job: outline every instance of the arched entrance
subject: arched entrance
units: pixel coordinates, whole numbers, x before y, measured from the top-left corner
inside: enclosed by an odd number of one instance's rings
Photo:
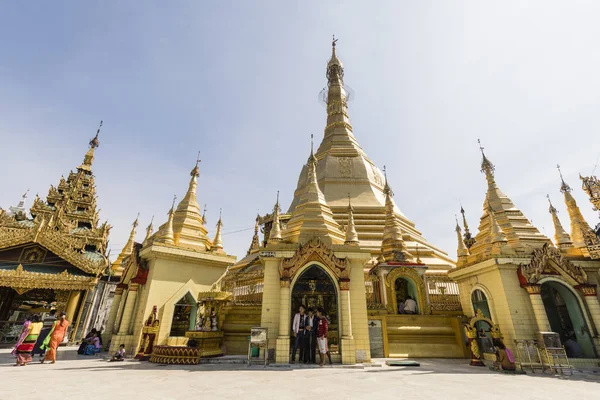
[[[409,297],[417,302],[417,309],[415,314],[420,314],[421,312],[418,305],[419,301],[419,297],[418,292],[416,285],[412,279],[404,277],[399,277],[394,281],[394,286],[396,298],[396,304],[400,305],[400,304],[405,302]],[[396,310],[398,312],[400,311]]]
[[[482,319],[476,321],[474,324],[477,334],[476,340],[482,353],[494,353],[492,332],[493,324],[488,321],[492,321],[488,300],[484,292],[479,289],[475,289],[471,295],[471,299],[475,315],[481,315]]]
[[[569,339],[575,340],[581,349],[584,357],[589,358],[595,357],[595,352],[588,326],[577,297],[571,290],[561,283],[554,281],[547,281],[541,284],[541,295],[548,319],[553,332],[559,333],[563,344]]]
[[[184,296],[175,304],[172,322],[169,336],[176,337],[180,337],[185,336],[186,331],[195,330],[197,314],[197,303],[193,296],[189,292]]]
[[[319,265],[313,264],[304,270],[296,280],[291,293],[291,313],[292,319],[298,311],[300,305],[315,309],[319,307],[323,308],[330,322],[329,327],[328,340],[329,348],[332,354],[339,353],[339,319],[338,296],[335,284],[330,276]]]

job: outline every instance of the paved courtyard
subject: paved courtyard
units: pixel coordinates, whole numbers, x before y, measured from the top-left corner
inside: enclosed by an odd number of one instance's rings
[[[65,399],[237,399],[312,399],[316,398],[327,399],[432,399],[443,400],[473,398],[485,400],[498,399],[600,399],[600,375],[592,372],[577,372],[570,379],[537,374],[515,376],[492,372],[485,368],[470,367],[467,360],[420,360],[421,367],[403,368],[387,367],[383,360],[375,360],[375,366],[340,367],[336,366],[323,368],[298,366],[284,367],[269,367],[236,365],[164,366],[145,362],[129,361],[111,364],[100,357],[77,356],[75,348],[59,348],[59,361],[53,365],[35,363],[24,367],[13,367],[14,360],[6,349],[0,350],[0,400],[23,399],[47,399],[51,397]]]

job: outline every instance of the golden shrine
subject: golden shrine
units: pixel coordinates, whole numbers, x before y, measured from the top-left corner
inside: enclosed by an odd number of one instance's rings
[[[95,150],[99,144],[100,127],[90,143],[82,164],[66,178],[62,177],[57,186],[51,186],[45,201],[36,195],[29,212],[25,209],[26,192],[18,206],[4,210],[0,209],[0,276],[0,320],[9,324],[21,322],[29,313],[47,313],[52,308],[66,311],[68,320],[72,322],[69,334],[70,340],[78,340],[90,324],[95,324],[91,317],[101,306],[102,301],[95,290],[108,265],[108,260],[105,255],[110,226],[106,222],[99,224],[94,177],[91,170]]]

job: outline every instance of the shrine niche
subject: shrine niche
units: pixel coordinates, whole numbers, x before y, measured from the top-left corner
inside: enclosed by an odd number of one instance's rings
[[[483,324],[488,325],[489,329],[488,330],[493,339],[502,339],[502,335],[498,324],[494,324],[492,320],[484,316],[481,310],[477,309],[474,317],[470,319],[468,323],[464,325],[465,332],[469,342],[469,349],[471,353],[471,360],[470,365],[475,366],[485,366],[482,360],[482,351],[478,343],[478,339],[481,334],[477,327]]]
[[[295,254],[291,258],[287,258],[282,261],[280,269],[280,275],[283,280],[292,280],[300,268],[312,262],[317,262],[322,264],[328,268],[335,276],[340,281],[349,281],[349,270],[347,260],[343,258],[336,257],[333,251],[318,238],[314,238],[299,247]]]
[[[30,264],[43,263],[45,259],[47,252],[48,251],[43,248],[39,246],[36,245],[24,247],[19,258],[19,263],[25,263]]]
[[[580,267],[572,263],[561,254],[560,250],[546,243],[543,247],[534,250],[530,264],[522,264],[518,271],[519,277],[522,285],[527,285],[536,284],[545,276],[560,276],[569,283],[574,286],[586,284],[588,279],[586,272]]]
[[[431,314],[430,306],[427,300],[425,282],[415,269],[408,267],[397,267],[388,273],[385,280],[388,302],[388,312],[395,314],[399,313],[398,312],[397,285],[397,279],[403,279],[412,284],[416,291],[416,298],[414,299],[417,303],[418,307],[417,314],[422,314],[427,315]]]

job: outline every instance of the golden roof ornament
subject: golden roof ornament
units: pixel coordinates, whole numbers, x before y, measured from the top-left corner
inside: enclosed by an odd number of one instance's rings
[[[600,180],[595,176],[583,177],[580,173],[579,177],[582,182],[582,188],[588,195],[591,202],[595,211],[600,211]]]
[[[259,227],[260,214],[256,216],[255,222],[254,233],[250,247],[247,253],[248,254],[254,253],[260,249]]]
[[[487,181],[491,184],[494,180],[494,175],[495,167],[492,163],[486,156],[484,152],[484,147],[482,147],[480,139],[478,139],[478,142],[480,150],[482,155],[481,172],[485,173]]]
[[[146,229],[146,235],[144,241],[143,240],[143,245],[146,245],[152,235],[153,231],[153,223],[154,215],[153,215],[149,224]]]
[[[573,247],[573,243],[568,233],[564,229],[558,217],[558,211],[553,205],[550,198],[549,194],[547,194],[547,198],[549,203],[549,212],[552,216],[552,218],[555,230],[555,238],[556,246],[560,248],[560,249],[564,249]]]
[[[165,226],[164,225],[164,230],[159,237],[160,241],[166,244],[174,244],[173,222],[174,208],[176,199],[176,195],[174,195],[172,205],[168,213],[168,220]]]
[[[461,229],[459,224],[457,216],[455,215],[456,226],[455,229],[457,236],[458,243],[457,254],[459,263],[466,261],[466,257],[469,256],[469,251],[464,241],[463,237],[461,233]]]
[[[353,215],[353,208],[351,202],[351,197],[349,192],[348,194],[348,225],[346,231],[345,244],[349,245],[358,246],[359,242],[358,235],[356,231]]]
[[[272,226],[269,237],[269,243],[274,242],[278,242],[282,240],[281,232],[281,228],[279,218],[279,212],[280,208],[279,203],[279,191],[277,191],[277,199],[275,205],[273,209],[273,219]]]
[[[207,205],[205,204],[204,206],[202,218],[202,223],[204,226],[207,222],[206,215],[207,208]]]
[[[222,251],[223,249],[222,236],[222,209],[220,209],[220,212],[219,219],[216,226],[216,230],[215,237],[214,237],[212,249],[218,251]]]
[[[574,255],[578,255],[589,256],[586,243],[586,236],[588,232],[592,230],[584,218],[574,198],[571,193],[572,189],[564,180],[559,164],[557,167],[561,180],[560,192],[563,193],[564,199],[570,219],[570,237],[576,252]]]
[[[465,246],[466,246],[468,250],[475,242],[475,240],[470,232],[465,213],[465,211],[462,205],[461,206],[460,211],[462,215],[463,225],[465,231],[463,237]]]
[[[125,258],[133,253],[134,244],[135,240],[136,229],[138,225],[139,212],[132,226],[132,228],[127,242],[119,255],[116,260],[112,263],[111,268],[111,273],[116,276],[122,275],[124,268],[122,263]]]
[[[199,177],[199,163],[201,162],[200,157],[200,151],[199,151],[195,166],[192,170],[190,174],[193,177]]]
[[[393,193],[388,183],[387,176],[387,172],[385,166],[384,167],[385,182],[384,191],[386,198],[385,202],[386,214],[381,251],[386,262],[392,261],[397,262],[412,262],[413,257],[408,251],[404,241],[401,227],[395,212],[393,200],[392,199]]]
[[[561,185],[560,189],[561,193],[570,192],[572,191],[572,188],[565,182],[561,169],[560,165],[557,164],[557,168],[561,179]]]
[[[91,166],[94,159],[94,151],[100,144],[99,140],[99,136],[100,130],[103,124],[103,121],[100,121],[100,123],[96,133],[95,137],[90,140],[89,145],[89,149],[85,155],[83,163],[77,168],[91,172]]]

